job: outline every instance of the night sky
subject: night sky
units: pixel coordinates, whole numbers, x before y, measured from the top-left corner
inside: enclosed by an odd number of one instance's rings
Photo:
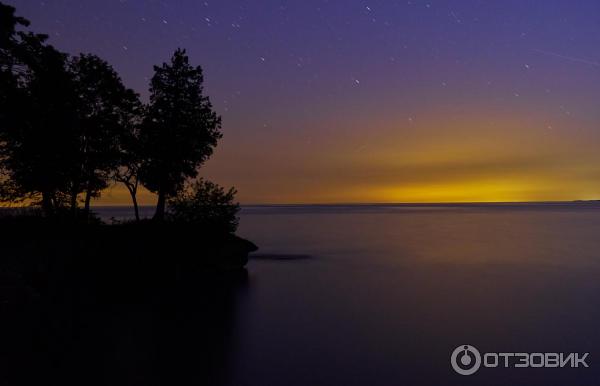
[[[67,53],[93,52],[112,64],[127,84],[146,99],[152,65],[167,61],[176,47],[186,48],[193,62],[204,68],[206,91],[223,120],[224,137],[201,173],[223,186],[237,186],[241,203],[505,201],[600,199],[600,1],[392,1],[326,0],[278,1],[232,1],[50,0],[46,1],[7,1],[32,22],[31,30],[50,34],[50,43]],[[128,203],[128,194],[115,188],[101,199],[102,204]],[[148,204],[155,199],[145,192],[142,201]]]

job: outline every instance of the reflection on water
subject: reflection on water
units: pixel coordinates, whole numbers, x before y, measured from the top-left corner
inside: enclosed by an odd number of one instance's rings
[[[286,261],[271,259],[252,260],[249,266],[250,284],[248,294],[238,314],[243,320],[231,373],[231,385],[304,385],[531,384],[597,384],[600,377],[600,335],[597,331],[600,312],[600,207],[595,205],[561,205],[557,206],[355,207],[263,207],[245,208],[239,233],[261,245],[260,254],[305,254],[312,258]],[[452,349],[461,344],[471,344],[483,352],[590,352],[589,369],[484,369],[469,378],[452,373],[449,360]]]
[[[155,289],[137,292],[135,279],[125,288],[114,289],[109,282],[101,293],[91,295],[70,292],[66,294],[50,290],[40,298],[24,304],[4,303],[0,305],[2,320],[0,355],[0,385],[214,385],[227,384],[231,371],[229,367],[231,353],[238,351],[236,332],[240,328],[236,325],[238,304],[248,283],[246,270],[240,272],[224,274],[212,274],[195,278],[191,281],[184,278],[175,285],[158,283]]]

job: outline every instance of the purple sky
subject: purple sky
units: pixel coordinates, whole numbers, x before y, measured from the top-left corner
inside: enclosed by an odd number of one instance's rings
[[[224,138],[203,173],[222,185],[236,185],[243,203],[278,202],[490,201],[600,198],[600,37],[600,2],[594,1],[332,1],[217,1],[54,0],[8,2],[32,22],[32,30],[49,34],[51,43],[68,53],[93,52],[113,64],[126,83],[145,98],[153,65],[167,60],[176,47],[187,48],[193,62],[204,67],[206,91],[223,119]],[[126,203],[126,196],[118,189],[104,196],[102,203]],[[153,199],[144,193],[145,203]]]

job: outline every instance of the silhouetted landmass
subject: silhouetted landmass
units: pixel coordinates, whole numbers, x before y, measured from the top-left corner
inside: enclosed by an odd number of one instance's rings
[[[235,201],[235,189],[225,190],[218,185],[198,177],[200,166],[208,159],[221,136],[221,118],[213,111],[209,98],[203,94],[203,75],[201,67],[191,65],[184,49],[177,49],[169,62],[155,67],[150,86],[150,102],[143,106],[135,92],[125,87],[116,71],[106,62],[92,53],[72,57],[47,44],[47,36],[28,32],[29,21],[16,15],[13,7],[0,3],[0,158],[0,202],[29,205],[41,211],[34,216],[11,216],[2,220],[8,235],[29,234],[33,242],[44,240],[45,248],[66,238],[89,249],[97,242],[118,250],[143,239],[156,240],[156,247],[167,256],[178,255],[177,247],[201,240],[210,241],[209,250],[220,243],[224,249],[231,245],[238,223],[239,206]],[[113,182],[124,183],[132,198],[136,223],[109,226],[98,224],[90,214],[90,202]],[[154,224],[140,223],[136,194],[140,184],[158,195]],[[178,237],[174,229],[181,234],[196,233],[200,236]],[[61,232],[55,232],[53,224],[60,224]],[[29,247],[13,245],[13,249]],[[88,251],[74,251],[86,255]]]
[[[245,266],[249,252],[256,249],[253,244],[230,233],[185,223],[145,221],[107,225],[94,218],[81,216],[74,222],[70,212],[61,217],[47,218],[18,210],[17,215],[0,217],[0,244],[2,248],[0,265],[0,385],[70,384],[102,385],[161,384],[225,384],[228,360],[238,292],[247,285]]]
[[[3,248],[0,263],[0,309],[2,327],[0,331],[0,385],[62,384],[111,385],[192,383],[203,384],[219,384],[218,379],[227,375],[226,368],[230,329],[233,322],[237,288],[245,286],[247,254],[256,248],[253,244],[231,234],[174,223],[146,221],[108,226],[98,221],[75,223],[71,220],[20,215],[0,217],[0,244]]]
[[[0,385],[63,384],[217,384],[223,369],[236,287],[245,284],[247,255],[258,247],[236,236],[239,206],[235,201],[235,189],[226,190],[197,176],[221,137],[221,120],[204,94],[202,68],[191,65],[184,49],[177,49],[169,62],[154,68],[148,105],[143,105],[134,91],[127,88],[111,65],[92,53],[71,57],[48,44],[47,36],[28,31],[29,21],[16,15],[14,8],[0,2],[0,203],[29,207],[0,212],[0,364]],[[91,201],[114,183],[123,183],[132,197],[135,220],[107,225],[92,214]],[[154,220],[140,220],[136,195],[140,185],[159,195]],[[127,341],[140,340],[148,357],[132,364]]]

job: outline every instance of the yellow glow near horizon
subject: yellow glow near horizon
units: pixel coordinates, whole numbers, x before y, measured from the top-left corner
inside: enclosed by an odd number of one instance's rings
[[[531,119],[512,120],[490,116],[469,117],[448,122],[433,112],[430,117],[407,125],[385,123],[391,119],[372,124],[368,132],[356,134],[363,122],[347,123],[344,130],[325,130],[327,124],[323,123],[317,140],[303,141],[292,134],[264,135],[251,132],[225,137],[213,156],[201,171],[201,175],[225,187],[234,186],[238,189],[238,200],[243,204],[279,203],[405,203],[552,201],[600,199],[600,155],[595,146],[597,141],[592,132],[573,137],[568,130],[556,133],[533,124]],[[131,205],[129,194],[123,187],[116,186],[105,191],[93,205]],[[141,187],[138,198],[140,205],[154,205],[156,196]]]
[[[383,122],[362,136],[353,135],[357,130],[350,124],[347,135],[323,131],[318,142],[301,143],[294,138],[237,138],[226,138],[200,174],[224,186],[235,186],[239,192],[238,199],[243,203],[393,203],[556,201],[600,198],[600,156],[589,137],[570,137],[568,131],[557,134],[532,124],[531,120],[509,120],[505,118],[477,117],[447,122],[432,114],[430,119],[423,118],[421,123],[403,127]],[[129,197],[125,189],[115,188],[104,194],[98,204],[129,204]],[[156,200],[151,193],[142,191],[140,199],[141,204],[153,204]]]

